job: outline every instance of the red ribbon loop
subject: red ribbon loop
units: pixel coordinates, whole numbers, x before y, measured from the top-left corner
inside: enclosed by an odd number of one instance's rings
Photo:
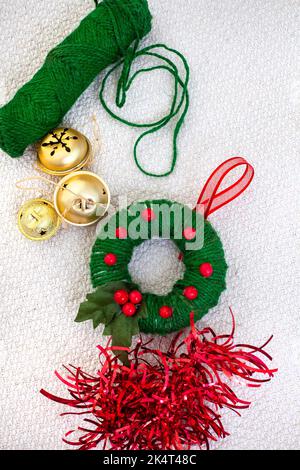
[[[236,198],[245,191],[250,184],[254,176],[254,169],[243,157],[234,157],[227,160],[217,167],[215,171],[211,175],[204,186],[199,198],[195,209],[203,212],[205,219],[211,214]],[[245,170],[243,174],[236,182],[219,192],[218,190],[225,177],[234,169],[245,164]]]

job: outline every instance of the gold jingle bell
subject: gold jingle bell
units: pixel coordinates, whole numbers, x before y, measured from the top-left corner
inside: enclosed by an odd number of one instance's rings
[[[77,170],[81,170],[87,163],[91,155],[90,143],[86,137],[75,129],[65,127],[63,128],[56,128],[44,137],[39,143],[37,147],[38,165],[46,173],[59,176],[63,176]]]
[[[83,226],[88,226],[100,220],[104,215],[107,210],[110,203],[110,193],[108,187],[100,177],[92,172],[84,171],[78,171],[67,175],[59,181],[56,187],[54,195],[54,205],[57,212],[66,222],[72,225]]]
[[[36,241],[40,241],[47,240],[55,235],[61,224],[61,220],[54,208],[53,204],[45,199],[39,198],[41,199],[33,199],[28,201],[23,205],[21,207],[18,213],[18,225],[22,234],[29,239]]]

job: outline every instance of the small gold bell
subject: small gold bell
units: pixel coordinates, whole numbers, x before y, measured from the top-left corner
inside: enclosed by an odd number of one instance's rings
[[[46,173],[59,176],[63,176],[77,170],[81,170],[87,163],[90,158],[91,153],[90,144],[87,138],[82,134],[74,129],[65,127],[55,129],[48,134],[39,142],[37,147],[38,163],[39,167]]]
[[[57,212],[66,222],[72,225],[87,226],[96,222],[102,218],[107,210],[110,202],[110,193],[108,187],[100,177],[92,172],[84,171],[78,171],[67,175],[57,184],[54,195],[54,205]]]
[[[46,240],[55,235],[61,224],[61,220],[54,208],[53,204],[45,199],[33,199],[28,201],[23,205],[21,207],[18,214],[18,225],[22,234],[29,239],[37,241],[41,241]]]

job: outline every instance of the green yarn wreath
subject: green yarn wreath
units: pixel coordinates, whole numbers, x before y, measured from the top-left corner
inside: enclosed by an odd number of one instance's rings
[[[186,268],[183,279],[178,280],[169,294],[162,296],[143,292],[143,310],[146,309],[148,315],[142,315],[138,321],[140,332],[164,335],[188,326],[190,322],[190,312],[193,310],[196,322],[202,317],[213,307],[217,305],[220,295],[226,286],[225,281],[227,266],[221,241],[218,235],[212,226],[207,220],[203,220],[204,234],[203,246],[197,250],[186,250],[186,241],[185,237],[175,238],[175,234],[182,233],[187,227],[176,225],[176,219],[171,211],[170,226],[170,238],[177,245],[183,256],[183,261]],[[91,275],[93,287],[105,286],[115,282],[122,281],[131,285],[132,281],[128,268],[134,248],[145,241],[145,237],[134,239],[127,234],[126,238],[116,238],[116,229],[122,229],[124,216],[127,216],[128,228],[133,220],[138,231],[151,238],[151,225],[155,222],[143,219],[142,212],[137,216],[136,205],[133,204],[127,208],[116,213],[103,227],[93,247],[90,262]],[[167,200],[149,200],[138,204],[155,212],[155,208],[159,207],[163,204],[181,211],[190,211],[191,220],[193,229],[200,226],[198,218],[203,216],[178,203]],[[210,263],[213,269],[212,275],[208,277],[201,276],[198,268],[205,263]],[[193,300],[188,300],[183,292],[189,286],[196,287],[199,296]],[[170,318],[162,318],[159,313],[161,306],[170,306],[174,312]],[[155,216],[160,238],[163,236],[162,212]],[[113,253],[116,257],[116,263],[110,266],[105,263],[104,258],[109,253]]]

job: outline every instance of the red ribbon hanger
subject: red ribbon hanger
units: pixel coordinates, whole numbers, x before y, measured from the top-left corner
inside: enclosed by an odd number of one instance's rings
[[[208,179],[202,190],[196,205],[195,210],[203,213],[205,219],[211,214],[236,198],[245,191],[250,184],[254,176],[254,168],[242,157],[232,157],[218,166]],[[242,176],[235,182],[223,190],[218,191],[225,177],[233,170],[240,166],[245,166],[245,170]]]

